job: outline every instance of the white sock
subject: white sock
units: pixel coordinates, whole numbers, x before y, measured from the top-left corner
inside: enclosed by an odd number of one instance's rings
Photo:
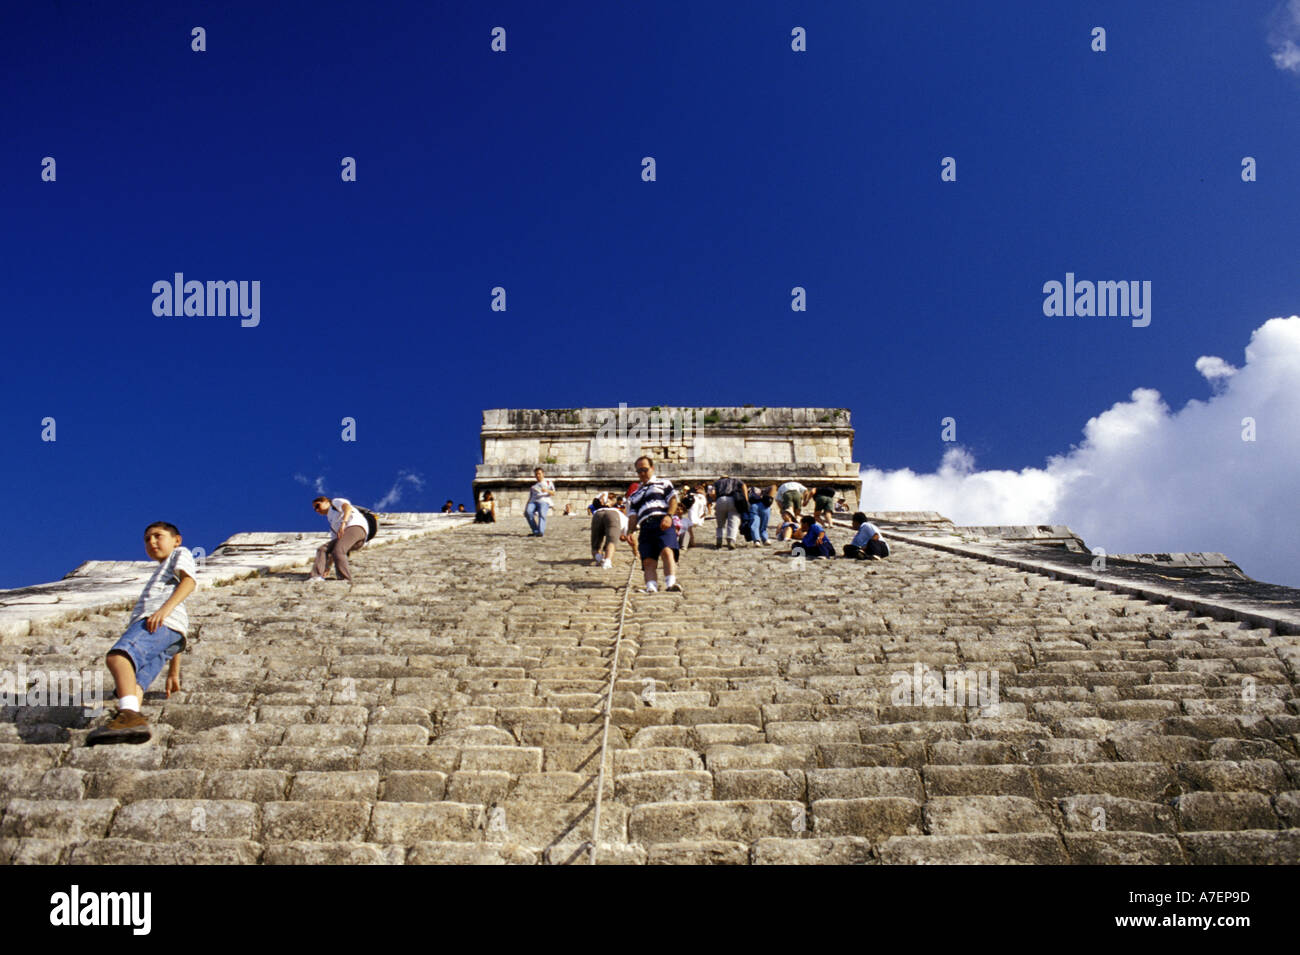
[[[134,695],[126,695],[119,698],[119,709],[139,712],[140,708],[140,699]]]
[[[675,575],[665,575],[665,586],[670,587],[674,585],[676,581]]]
[[[646,582],[646,589],[649,591],[657,591],[657,582],[653,580]]]

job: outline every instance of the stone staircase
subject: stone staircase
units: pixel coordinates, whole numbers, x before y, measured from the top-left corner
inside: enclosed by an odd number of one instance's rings
[[[303,572],[281,572],[199,592],[189,602],[200,636],[184,659],[182,693],[145,702],[156,736],[149,745],[87,748],[81,710],[20,706],[0,716],[0,859],[17,863],[587,863],[600,787],[599,863],[1300,863],[1300,705],[1295,686],[1300,640],[941,551],[897,542],[888,562],[788,561],[769,548],[695,549],[682,562],[683,595],[634,593],[627,600],[605,752],[600,749],[610,669],[631,560],[625,547],[611,572],[590,566],[586,518],[555,517],[544,540],[528,538],[523,521],[469,526],[360,552],[352,562],[358,584],[307,587]],[[0,668],[95,669],[125,623],[118,611],[60,624],[0,645]],[[998,671],[997,705],[899,705],[890,691],[915,665]]]

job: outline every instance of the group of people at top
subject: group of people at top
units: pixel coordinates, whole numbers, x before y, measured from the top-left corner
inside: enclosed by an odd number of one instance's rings
[[[683,487],[680,494],[669,480],[655,476],[653,459],[643,455],[634,462],[637,478],[624,496],[611,492],[599,494],[587,508],[591,518],[591,552],[594,565],[610,569],[619,541],[633,545],[642,561],[647,594],[658,591],[657,566],[663,561],[665,590],[680,593],[675,568],[683,553],[700,544],[699,529],[710,516],[715,520],[715,547],[734,550],[742,540],[756,546],[769,546],[772,507],[779,507],[781,523],[773,537],[792,544],[786,555],[814,559],[838,556],[827,534],[837,511],[848,513],[842,499],[836,501],[837,489],[827,484],[810,488],[796,481],[763,487],[726,475],[707,485]],[[844,557],[878,561],[890,555],[888,544],[863,512],[852,514],[855,537],[841,550]],[[538,467],[524,512],[532,536],[544,538],[547,518],[556,492],[555,483]],[[495,511],[490,491],[478,507]],[[812,514],[802,513],[811,502]]]

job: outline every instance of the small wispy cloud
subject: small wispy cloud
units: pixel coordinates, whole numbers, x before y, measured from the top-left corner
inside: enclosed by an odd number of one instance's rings
[[[424,482],[420,475],[411,471],[401,470],[390,489],[383,497],[371,506],[376,510],[383,510],[400,501],[404,489],[413,488],[418,491],[423,489]]]
[[[313,479],[306,476],[300,473],[295,473],[294,480],[304,486],[311,487],[316,494],[325,494],[325,486],[323,476],[318,476]]]
[[[1270,29],[1268,40],[1274,64],[1280,69],[1300,74],[1300,0],[1288,0],[1275,9],[1270,19]]]
[[[1228,380],[1240,370],[1218,356],[1202,356],[1195,361],[1195,368],[1211,385],[1214,389],[1216,394],[1221,392],[1226,386]]]

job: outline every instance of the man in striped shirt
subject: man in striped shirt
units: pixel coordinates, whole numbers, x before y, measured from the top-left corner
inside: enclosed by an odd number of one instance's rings
[[[678,508],[677,494],[670,481],[655,477],[653,463],[649,457],[641,456],[634,463],[640,485],[626,500],[629,523],[628,533],[621,536],[631,545],[633,535],[639,538],[636,548],[642,561],[646,593],[657,593],[657,564],[662,555],[665,577],[665,590],[669,592],[683,592],[675,576],[678,542],[672,519]]]

